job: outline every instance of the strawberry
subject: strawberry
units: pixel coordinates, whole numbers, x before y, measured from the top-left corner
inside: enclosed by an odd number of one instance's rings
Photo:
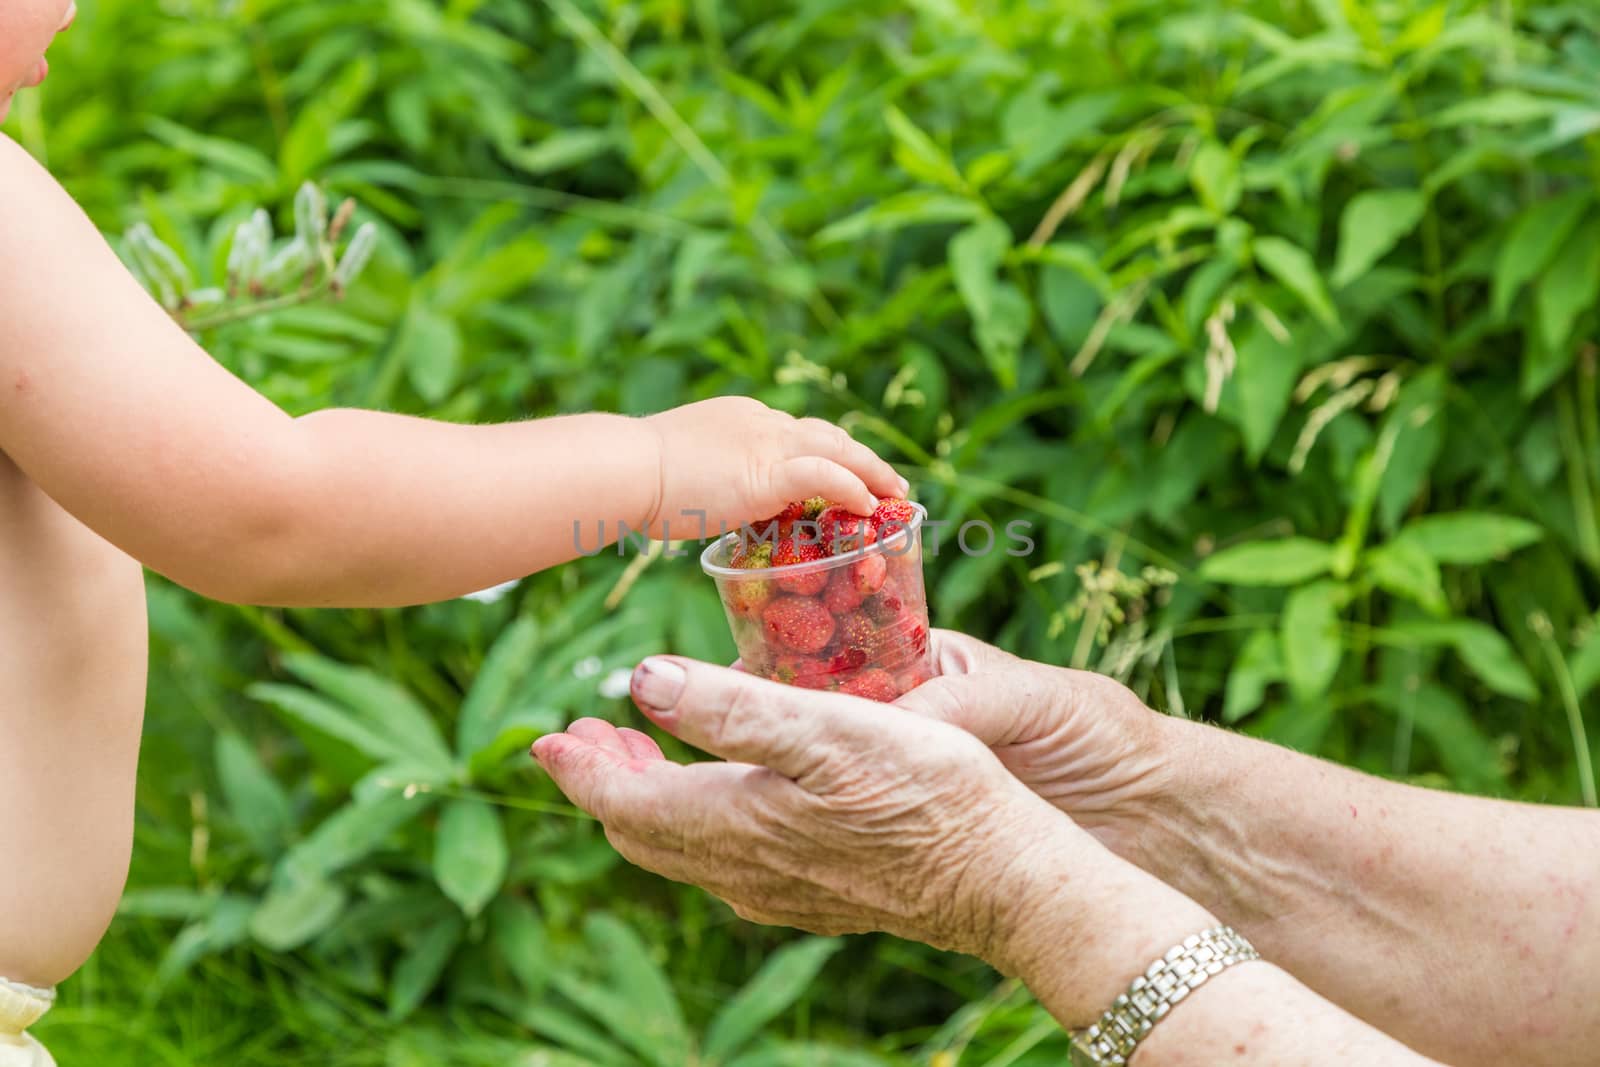
[[[832,505],[825,497],[816,496],[799,503],[802,517],[806,519],[816,519]],[[791,503],[790,508],[797,507]]]
[[[865,650],[858,647],[845,647],[830,657],[826,668],[830,674],[837,675],[845,674],[858,670],[866,664],[868,658]]]
[[[761,610],[773,597],[773,582],[763,579],[729,580],[724,586],[724,594],[729,612],[743,618],[753,618],[760,614]]]
[[[903,605],[901,599],[890,590],[883,590],[864,601],[863,609],[874,622],[881,624],[889,624],[900,615]]]
[[[763,626],[769,642],[803,653],[815,653],[827,646],[834,636],[836,626],[832,617],[821,603],[803,596],[779,596],[767,604],[762,612]]]
[[[810,544],[791,536],[780,541],[772,554],[772,564],[777,568],[815,561],[824,558],[822,550],[817,544]],[[814,596],[822,592],[828,583],[828,574],[824,570],[809,573],[777,578],[777,585],[781,591],[802,596]]]
[[[876,668],[872,668],[864,671],[844,682],[840,687],[841,692],[877,701],[888,703],[896,699],[900,694],[893,677],[886,671]]]
[[[882,498],[869,520],[876,534],[881,538],[893,534],[896,530],[909,528],[916,514],[915,509],[908,501],[898,498]],[[885,526],[891,527],[885,534]]]
[[[755,569],[770,567],[773,547],[771,543],[766,541],[753,541],[742,539],[735,543],[729,559],[729,566],[742,569]]]
[[[887,573],[887,564],[882,554],[865,556],[850,565],[847,572],[850,585],[862,598],[878,593],[884,586]]]
[[[841,648],[859,650],[869,659],[875,658],[882,650],[884,642],[878,626],[865,614],[857,612],[840,620],[838,626],[839,644]]]
[[[851,579],[852,568],[844,568],[833,571],[827,585],[823,600],[829,611],[836,616],[845,616],[856,610],[865,598]]]
[[[778,658],[768,676],[773,680],[807,689],[823,689],[830,688],[832,683],[829,666],[818,659],[795,655],[786,655]]]
[[[861,548],[877,539],[869,518],[856,515],[842,506],[835,505],[822,512],[818,519],[820,544],[827,555],[839,555]]]

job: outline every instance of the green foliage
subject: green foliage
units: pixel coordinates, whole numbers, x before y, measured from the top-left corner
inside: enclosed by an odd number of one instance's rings
[[[809,4],[347,0],[163,5],[99,0],[55,49],[52,83],[20,98],[10,131],[51,167],[220,361],[294,414],[333,404],[382,407],[471,422],[602,408],[638,413],[729,391],[844,422],[912,475],[916,494],[941,519],[1033,522],[1034,558],[963,557],[948,544],[928,568],[936,619],[1036,658],[1115,673],[1148,700],[1383,773],[1498,794],[1573,802],[1593,796],[1588,709],[1600,684],[1600,310],[1600,13],[1581,1],[1110,0],[1096,5]],[[971,962],[877,938],[836,946],[748,928],[701,894],[632,872],[527,764],[526,744],[583,713],[638,723],[603,681],[651,651],[731,656],[714,595],[689,560],[661,557],[640,568],[606,555],[528,580],[503,599],[387,612],[254,611],[209,605],[152,581],[153,664],[133,890],[109,945],[43,1031],[67,1062],[506,1063],[533,1046],[553,1065],[654,1063],[688,1050],[731,1065],[1062,1062],[1061,1037],[1027,998]],[[359,205],[360,280],[323,258],[310,288],[286,248],[327,235],[306,185]],[[182,305],[184,293],[250,283],[279,256],[285,306],[220,317]],[[97,1045],[96,1010],[120,1043]]]

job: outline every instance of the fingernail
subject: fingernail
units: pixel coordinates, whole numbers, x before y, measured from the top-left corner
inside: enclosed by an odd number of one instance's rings
[[[633,676],[632,689],[633,695],[640,704],[656,710],[666,710],[676,705],[686,683],[686,672],[682,666],[671,660],[660,657],[651,657],[640,663]]]

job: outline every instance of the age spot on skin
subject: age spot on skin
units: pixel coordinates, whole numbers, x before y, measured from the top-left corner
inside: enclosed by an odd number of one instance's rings
[[[15,392],[20,395],[26,393],[32,384],[26,370],[18,372],[14,385]]]

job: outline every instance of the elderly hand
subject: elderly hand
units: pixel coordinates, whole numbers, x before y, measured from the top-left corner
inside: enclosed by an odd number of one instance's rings
[[[1182,761],[1173,755],[1183,723],[1151,711],[1125,686],[1095,673],[1052,667],[1024,660],[961,633],[937,630],[931,634],[938,677],[898,698],[896,705],[968,731],[991,748],[1010,772],[1122,856],[1136,849],[1136,823],[1173,792]]]
[[[985,957],[1002,969],[1019,964],[1013,951],[1019,926],[1038,937],[1040,912],[1061,915],[1064,900],[1083,904],[1065,912],[1086,917],[1113,908],[1118,878],[1095,879],[1096,865],[1121,864],[1012,777],[975,737],[952,726],[867,700],[788,687],[731,670],[673,657],[653,657],[637,668],[631,690],[640,709],[665,731],[732,762],[672,764],[646,735],[589,718],[537,741],[532,752],[574,802],[601,820],[614,847],[630,861],[676,880],[699,884],[728,901],[743,918],[830,934],[882,930]],[[1042,940],[1058,945],[1070,932],[1059,930]]]

